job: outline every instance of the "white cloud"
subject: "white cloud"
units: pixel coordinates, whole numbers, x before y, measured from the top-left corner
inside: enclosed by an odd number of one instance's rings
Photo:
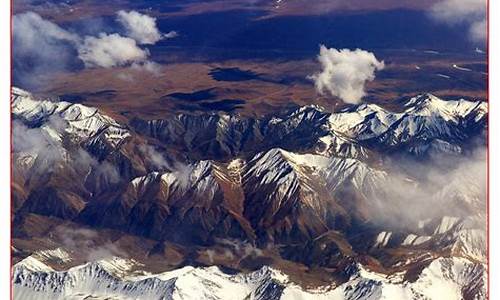
[[[74,46],[80,42],[79,36],[63,29],[54,23],[44,19],[39,15],[33,12],[27,12],[13,16],[13,48],[14,80],[16,84],[25,85],[29,87],[36,86],[39,82],[40,77],[46,76],[49,71],[58,71],[70,69],[73,64],[78,62],[75,58],[75,53]]]
[[[131,74],[127,72],[121,72],[123,73],[119,73],[115,76],[118,76],[116,77],[124,81],[131,82],[135,81],[134,80],[134,76]]]
[[[161,33],[157,27],[156,22],[156,18],[151,17],[147,15],[142,14],[136,11],[132,11],[128,12],[122,10],[118,12],[118,20],[127,31],[127,35],[135,40],[140,44],[155,44],[164,37]]]
[[[486,41],[487,37],[487,21],[488,20],[484,19],[483,20],[474,22],[470,25],[469,34],[469,35],[472,39],[473,40],[477,42],[482,42]]]
[[[146,158],[152,163],[156,170],[163,170],[167,169],[171,166],[170,165],[166,160],[163,155],[156,150],[153,146],[147,145],[141,145],[140,144],[139,149]]]
[[[176,31],[172,31],[168,32],[168,33],[164,35],[164,38],[169,39],[174,38],[179,36],[179,33]]]
[[[139,47],[134,39],[123,37],[118,34],[108,34],[102,33],[97,37],[87,36],[78,48],[79,58],[84,62],[86,67],[101,67],[108,68],[118,66],[125,66],[137,62],[142,62],[146,61],[149,55],[148,51]]]
[[[151,17],[134,12],[128,12],[120,11],[117,16],[131,37],[126,37],[116,33],[101,33],[97,36],[91,35],[83,37],[78,34],[69,31],[33,12],[18,14],[13,17],[13,52],[14,84],[28,88],[34,88],[39,85],[48,84],[48,80],[53,72],[98,67],[108,68],[117,67],[130,67],[134,69],[159,74],[161,70],[160,65],[149,60],[150,52],[139,44],[153,44],[163,38],[172,38],[178,35],[174,30],[165,35],[161,34],[156,26],[156,20]]]
[[[466,23],[469,27],[469,36],[473,41],[480,42],[486,40],[486,23],[487,7],[486,0],[444,0],[432,5],[431,12],[432,17],[439,21],[452,25],[461,24]]]
[[[368,199],[370,203],[376,203],[369,215],[378,216],[373,221],[399,228],[407,227],[414,228],[414,224],[423,219],[432,218],[440,219],[445,216],[453,216],[466,217],[471,215],[471,207],[485,209],[487,178],[486,148],[479,146],[470,153],[459,156],[437,155],[428,162],[417,161],[404,158],[395,159],[392,163],[388,178],[387,184],[381,185],[379,191],[372,193],[372,198]]]
[[[150,61],[147,61],[143,62],[136,62],[131,65],[131,69],[139,71],[145,71],[153,74],[154,75],[160,75],[161,71],[161,65],[160,65],[157,63]]]
[[[54,164],[63,160],[65,156],[65,150],[62,146],[60,141],[53,139],[49,133],[42,128],[34,127],[36,128],[30,128],[18,120],[13,120],[12,125],[12,131],[13,149],[14,153],[24,153],[36,158],[46,161],[49,168],[53,168]],[[59,122],[56,117],[51,117],[48,121],[48,127],[56,130],[59,125]]]
[[[45,20],[39,15],[33,12],[28,12],[21,14],[13,16],[13,28],[16,40],[18,41],[20,45],[30,49],[38,46],[40,51],[40,44],[34,42],[41,42],[45,45],[49,44],[54,41],[67,41],[75,43],[79,41],[79,37],[63,29],[56,24],[47,20]]]
[[[79,147],[69,153],[63,144],[65,139],[61,138],[67,132],[68,124],[66,120],[57,115],[52,115],[44,123],[41,127],[30,127],[26,125],[21,121],[16,119],[12,122],[13,153],[17,156],[22,157],[32,157],[38,161],[37,168],[45,172],[65,166],[77,170],[88,170],[90,176],[87,176],[86,180],[90,179],[86,184],[93,185],[96,190],[119,182],[120,178],[120,174],[115,166],[107,161],[99,161],[84,149]],[[13,169],[23,166],[15,163]]]
[[[384,62],[378,61],[373,53],[359,49],[353,50],[346,49],[338,50],[333,48],[329,49],[321,45],[318,59],[321,64],[322,68],[321,72],[309,77],[314,80],[317,91],[322,94],[328,93],[332,96],[340,97],[344,102],[354,104],[359,103],[365,94],[364,86],[367,81],[373,81],[375,78],[375,71],[380,70],[384,68]]]
[[[80,228],[61,227],[63,226],[56,228],[55,233],[56,238],[60,241],[64,249],[70,252],[74,252],[78,253],[80,257],[83,257],[87,260],[92,262],[116,256],[125,258],[129,256],[126,253],[110,240],[99,235],[98,232],[92,230]]]

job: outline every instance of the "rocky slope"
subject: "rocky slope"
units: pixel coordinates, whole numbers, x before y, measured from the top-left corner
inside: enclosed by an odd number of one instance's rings
[[[401,102],[396,112],[373,104],[354,105],[332,113],[318,106],[306,106],[278,115],[251,118],[232,114],[177,115],[160,120],[134,120],[119,122],[97,109],[63,101],[38,99],[26,91],[14,88],[12,96],[14,181],[13,194],[15,285],[19,299],[107,297],[122,299],[135,298],[142,293],[158,299],[192,298],[223,299],[231,285],[240,299],[292,299],[299,296],[319,297],[314,291],[320,286],[324,289],[321,295],[328,299],[383,299],[396,296],[402,299],[437,299],[432,289],[448,289],[451,299],[484,299],[485,253],[485,160],[483,151],[487,121],[487,103],[466,100],[446,101],[431,95],[421,95]],[[123,275],[106,268],[107,263],[136,264]],[[238,275],[224,274],[220,269],[189,266],[215,265],[230,268]],[[199,283],[188,289],[177,284],[191,280]],[[166,274],[164,270],[183,268],[172,273]],[[156,274],[137,275],[140,270]],[[60,253],[70,253],[61,260]]]
[[[484,281],[484,268],[461,258],[440,258],[435,260],[422,270],[421,274],[413,282],[405,282],[402,274],[393,274],[389,276],[368,271],[361,266],[354,264],[349,266],[349,280],[344,284],[327,286],[317,289],[304,289],[291,282],[286,274],[272,268],[264,267],[254,272],[243,274],[228,274],[215,267],[200,268],[186,267],[178,270],[156,274],[150,274],[141,270],[130,271],[137,263],[132,260],[113,258],[90,263],[63,271],[57,272],[33,257],[28,257],[14,267],[14,299],[21,299],[25,300],[46,298],[55,299],[222,299],[254,299],[258,300],[279,299],[344,299],[348,300],[361,299],[442,299],[444,294],[449,299],[485,299]]]

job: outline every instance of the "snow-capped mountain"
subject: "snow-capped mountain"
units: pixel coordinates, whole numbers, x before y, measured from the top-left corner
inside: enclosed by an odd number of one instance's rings
[[[89,144],[101,142],[109,145],[113,148],[115,148],[126,139],[130,136],[129,131],[111,118],[101,113],[95,108],[63,101],[56,102],[45,100],[38,101],[30,94],[18,88],[13,88],[12,93],[12,113],[15,118],[21,120],[26,126],[33,127],[41,127],[49,135],[55,139],[61,139],[61,136],[66,133],[75,139],[76,143],[84,142]]]
[[[446,289],[453,299],[483,299],[486,255],[485,230],[485,161],[481,150],[484,145],[487,122],[487,103],[463,100],[443,100],[431,95],[422,95],[401,102],[394,111],[374,104],[363,104],[332,112],[317,106],[305,106],[277,115],[254,117],[226,113],[193,115],[180,114],[157,120],[116,120],[98,109],[59,100],[39,99],[27,92],[14,87],[12,97],[14,147],[13,151],[14,245],[14,285],[18,299],[60,298],[83,299],[87,298],[146,299],[221,299],[234,294],[239,299],[287,299],[324,297],[328,299],[439,299],[436,290]]]
[[[207,158],[224,158],[278,147],[294,151],[310,151],[314,148],[317,153],[329,156],[341,156],[353,158],[367,158],[373,151],[400,152],[407,152],[422,156],[430,151],[460,153],[473,136],[480,135],[486,125],[487,106],[486,102],[477,102],[464,100],[446,101],[431,95],[421,95],[413,98],[404,103],[402,112],[393,112],[374,104],[364,104],[350,107],[338,112],[331,113],[318,106],[306,106],[279,116],[270,116],[257,119],[232,115],[219,114],[198,116],[188,115],[179,115],[170,119],[147,121],[135,120],[132,124],[137,131],[165,142],[179,145],[191,153],[202,155]]]
[[[228,274],[216,267],[196,268],[188,266],[181,269],[155,274],[151,274],[137,268],[137,262],[115,257],[75,267],[65,271],[55,271],[48,266],[32,257],[28,257],[14,266],[14,299],[28,300],[45,298],[56,299],[215,299],[246,299],[265,300],[280,299],[284,300],[299,299],[343,299],[347,300],[364,299],[442,299],[443,294],[449,299],[485,299],[485,289],[484,266],[476,265],[464,259],[458,258],[443,258],[435,259],[426,266],[418,277],[411,282],[405,281],[403,272],[389,275],[369,271],[359,264],[349,265],[349,278],[346,283],[318,288],[304,289],[290,281],[287,275],[280,271],[267,266],[250,273]]]

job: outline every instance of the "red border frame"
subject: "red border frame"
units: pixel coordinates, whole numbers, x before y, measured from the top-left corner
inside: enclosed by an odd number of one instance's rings
[[[486,56],[487,70],[488,70],[486,78],[488,111],[487,138],[487,150],[486,161],[487,165],[486,200],[486,210],[487,214],[486,223],[486,238],[487,242],[486,255],[487,260],[486,264],[487,268],[486,273],[487,277],[486,282],[486,299],[490,299],[491,276],[490,251],[490,190],[490,141],[491,137],[490,132],[490,120],[491,116],[490,111],[490,75],[491,71],[490,64],[490,0],[486,0],[487,37],[486,46]],[[13,26],[14,0],[10,0],[10,71],[10,77],[9,102],[12,95],[13,79],[12,69],[13,67]],[[10,204],[9,207],[9,216],[11,217],[13,199],[12,198],[12,192],[13,172],[11,167],[13,162],[12,157],[13,142],[12,133],[12,126],[10,126],[10,134],[9,138],[10,150],[10,177],[9,179],[11,187],[9,191]],[[13,287],[12,283],[13,275],[12,270],[13,266],[12,259],[12,219],[11,219],[9,231],[9,238],[10,242],[9,246],[10,260],[10,268],[9,299],[13,299]],[[12,116],[12,107],[9,103],[9,112]]]
[[[12,232],[13,228],[12,223],[12,215],[13,199],[12,194],[13,172],[12,168],[13,162],[13,157],[12,153],[13,147],[12,115],[12,107],[11,103],[13,80],[13,24],[14,4],[14,0],[10,0],[10,60],[10,78],[9,101],[10,125],[10,134],[9,138],[10,148],[10,156],[9,158],[10,162],[9,183],[10,181],[9,198],[10,196],[9,211],[10,224],[9,233],[9,257],[9,264],[10,266],[9,271],[10,275],[9,290],[9,299],[14,299],[13,288],[13,271],[13,265],[12,248],[13,244],[12,237]]]
[[[486,285],[487,290],[486,293],[486,299],[490,299],[491,276],[490,267],[491,267],[490,260],[490,193],[490,137],[491,139],[490,130],[490,117],[491,119],[490,108],[491,103],[490,100],[490,71],[491,73],[490,64],[490,0],[486,0],[486,4],[487,32],[486,50],[487,66],[488,70],[486,78],[487,82],[487,98],[488,104],[487,145],[486,144],[487,152],[487,157],[486,161],[487,165],[486,198],[486,212],[487,214],[486,223],[487,233],[486,231],[487,239],[487,243],[486,254],[487,260],[486,264],[487,268],[486,273],[487,274]]]

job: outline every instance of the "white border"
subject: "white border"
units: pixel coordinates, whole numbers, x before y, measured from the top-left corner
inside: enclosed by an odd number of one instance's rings
[[[489,37],[490,43],[489,89],[490,87],[489,110],[490,119],[489,126],[490,142],[489,146],[490,162],[490,227],[490,299],[500,299],[500,272],[499,268],[500,264],[500,238],[498,234],[500,227],[500,217],[499,219],[500,206],[498,201],[500,194],[500,136],[499,138],[500,123],[498,119],[500,111],[498,100],[500,96],[500,4],[498,0],[490,0],[490,33]]]
[[[0,129],[0,189],[1,193],[0,204],[0,268],[0,299],[9,299],[10,295],[10,230],[10,131],[10,48],[10,0],[0,0],[0,18],[1,22],[0,27],[0,56]]]

